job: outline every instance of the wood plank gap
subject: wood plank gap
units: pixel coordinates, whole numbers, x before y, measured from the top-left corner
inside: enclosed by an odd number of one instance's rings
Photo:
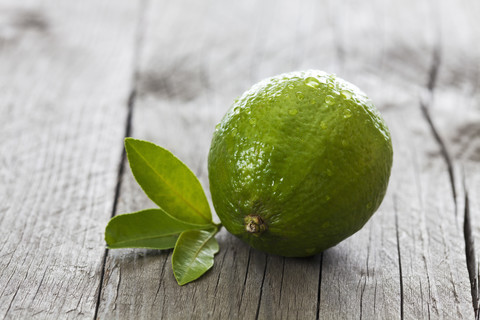
[[[240,298],[240,300],[238,306],[238,311],[240,314],[240,311],[242,304],[246,286],[249,269],[250,268],[251,252],[252,247],[249,247],[249,249],[247,261],[245,274],[243,283],[242,292]]]
[[[110,218],[112,218],[115,214],[117,207],[118,200],[121,188],[121,183],[124,170],[124,165],[126,158],[126,154],[122,145],[121,159],[120,157],[115,190],[113,204]],[[101,296],[105,273],[106,260],[110,249],[106,248],[102,260],[102,267],[98,291],[97,296],[97,303],[96,303],[94,319],[97,319],[98,311],[100,303]],[[135,88],[130,94],[128,101],[128,110],[125,129],[125,137],[129,136],[131,128],[132,111],[136,93]]]
[[[278,302],[280,308],[281,305],[282,297],[283,286],[283,283],[285,271],[285,257],[282,257],[282,272],[280,282],[280,289]]]
[[[133,111],[136,99],[139,74],[139,65],[141,49],[143,42],[143,36],[145,28],[145,13],[147,10],[147,4],[148,0],[141,0],[139,7],[134,43],[133,61],[131,87],[127,102],[127,116],[125,122],[125,129],[124,138],[129,137],[131,134]],[[124,166],[126,159],[126,153],[123,145],[122,144],[120,160],[118,168],[113,203],[110,219],[114,217],[117,210],[118,201],[122,184],[122,179],[124,172]],[[99,288],[97,293],[94,319],[98,319],[98,313],[101,300],[102,289],[105,276],[106,260],[110,249],[106,248],[102,258],[102,266],[99,284]]]
[[[441,51],[438,45],[432,50],[432,64],[429,73],[429,79],[427,84],[428,94],[427,98],[421,99],[420,106],[423,116],[430,128],[432,134],[440,149],[441,154],[447,166],[451,187],[454,204],[455,215],[457,216],[458,209],[457,198],[457,193],[455,185],[455,177],[453,167],[453,163],[445,142],[439,133],[433,121],[430,113],[430,109],[433,103],[434,93],[439,70],[441,63]],[[478,304],[478,271],[475,271],[477,265],[474,247],[474,239],[471,228],[471,224],[469,210],[468,195],[468,191],[465,185],[465,179],[464,182],[465,199],[464,220],[464,225],[463,227],[467,268],[471,287],[472,305],[477,320],[480,318]]]
[[[420,107],[425,120],[426,120],[435,139],[439,146],[443,158],[446,163],[450,181],[455,210],[455,215],[457,215],[458,208],[457,207],[457,193],[455,185],[455,179],[452,161],[443,139],[438,132],[430,114],[430,109],[433,102],[433,97],[438,76],[438,71],[441,64],[441,51],[437,45],[432,52],[432,64],[430,68],[428,82],[427,81],[428,96],[420,100]]]
[[[259,319],[260,308],[262,299],[263,289],[264,286],[266,273],[268,261],[268,256],[269,255],[265,254],[265,264],[262,279],[260,291],[258,304],[257,307],[255,318],[257,320]]]
[[[397,247],[398,263],[399,267],[400,299],[400,319],[404,320],[404,296],[403,275],[402,270],[400,242],[399,232],[398,221],[397,198],[396,195],[395,196],[394,194],[393,199],[395,218],[395,225],[396,233]]]
[[[317,300],[317,307],[316,316],[316,320],[319,320],[320,318],[320,310],[321,292],[321,287],[322,271],[323,255],[323,251],[320,255],[319,275],[318,285]]]
[[[446,163],[450,181],[455,210],[455,215],[457,215],[458,208],[457,207],[457,193],[455,185],[455,177],[453,169],[453,164],[450,155],[442,138],[439,134],[434,124],[430,114],[429,110],[431,103],[431,98],[429,101],[421,100],[420,105],[422,113],[430,128],[431,132],[439,146],[443,158]]]
[[[165,259],[163,264],[162,266],[161,275],[160,273],[160,278],[161,280],[164,276],[165,272],[166,261],[167,263],[168,259]],[[154,302],[156,302],[158,295],[159,292],[162,286],[162,282],[160,281],[156,292],[155,295]],[[165,299],[164,298],[162,304],[166,303],[165,302]],[[118,288],[117,291],[119,290]]]
[[[438,77],[438,73],[441,62],[441,50],[439,45],[437,42],[437,45],[433,48],[432,57],[432,63],[429,72],[429,76],[427,84],[427,89],[428,87],[429,92],[433,93],[434,89],[435,89]]]
[[[472,302],[475,314],[477,320],[480,318],[479,307],[479,293],[478,282],[479,276],[477,266],[475,246],[471,220],[469,200],[469,195],[467,187],[465,181],[465,176],[463,176],[464,198],[465,207],[464,210],[464,224],[463,228],[465,241],[465,251],[466,255],[467,267],[469,275],[471,288]]]

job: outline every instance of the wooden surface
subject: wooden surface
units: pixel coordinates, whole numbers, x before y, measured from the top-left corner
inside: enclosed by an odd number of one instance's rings
[[[171,1],[0,1],[0,318],[163,319],[422,319],[478,319],[478,252],[480,233],[480,3],[472,0],[412,1],[252,1],[189,0]],[[135,183],[122,154],[124,135],[149,140],[171,150],[195,172],[208,191],[207,157],[212,131],[234,99],[258,80],[283,72],[312,68],[332,72],[360,86],[373,100],[391,128],[394,146],[394,165],[388,192],[380,209],[359,233],[319,255],[304,259],[290,259],[266,254],[250,248],[224,230],[217,236],[221,250],[211,271],[195,282],[179,288],[171,271],[171,251],[139,250],[106,250],[102,232],[110,216],[154,206]]]

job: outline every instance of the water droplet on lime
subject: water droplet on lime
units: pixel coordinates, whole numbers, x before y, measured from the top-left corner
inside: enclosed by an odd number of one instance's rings
[[[353,115],[352,114],[350,109],[346,109],[344,112],[344,113],[343,117],[345,118],[349,118]]]
[[[296,96],[298,100],[303,100],[304,98],[304,94],[302,92],[298,92],[297,91]]]
[[[290,115],[296,115],[298,112],[298,110],[296,109],[290,109],[289,112]]]
[[[320,84],[320,83],[316,78],[312,77],[309,77],[304,81],[306,85],[316,89],[319,88]]]
[[[344,90],[340,92],[342,93],[341,94],[347,99],[351,99],[352,95],[352,93],[350,91]]]
[[[291,84],[289,85],[288,86],[289,89],[293,89],[294,87],[295,86]]]
[[[253,117],[252,119],[249,120],[249,122],[251,125],[255,125],[256,121]]]
[[[329,95],[328,94],[325,98],[325,102],[329,105],[333,105],[335,102],[335,98],[333,96]]]

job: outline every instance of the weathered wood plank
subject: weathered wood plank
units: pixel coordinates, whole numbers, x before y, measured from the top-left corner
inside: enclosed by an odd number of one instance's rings
[[[439,67],[437,80],[433,89],[429,107],[432,129],[436,131],[438,142],[444,146],[444,159],[450,163],[452,185],[456,194],[457,210],[465,239],[467,264],[471,282],[472,303],[478,320],[479,298],[479,285],[478,248],[480,244],[480,209],[479,204],[480,170],[480,99],[478,91],[480,78],[480,47],[472,45],[480,40],[480,26],[477,21],[480,13],[480,6],[477,2],[463,1],[454,5],[449,1],[443,1],[440,6],[441,17],[440,26],[442,36]]]
[[[170,253],[139,250],[109,251],[99,313],[100,318],[128,317],[177,319],[208,318],[268,319],[273,318],[389,318],[473,318],[464,249],[462,217],[456,216],[448,169],[438,144],[422,111],[420,97],[431,91],[429,83],[432,76],[433,52],[439,48],[439,25],[442,15],[429,1],[395,2],[373,1],[366,4],[337,1],[290,3],[245,1],[239,4],[211,1],[200,4],[187,0],[165,4],[152,2],[148,8],[133,121],[133,136],[153,141],[171,150],[189,165],[207,188],[206,160],[213,128],[233,99],[255,82],[267,76],[296,69],[317,68],[337,73],[362,87],[382,110],[392,130],[395,152],[394,169],[388,194],[380,210],[363,230],[339,245],[312,259],[285,259],[264,254],[248,247],[224,231],[218,237],[221,247],[214,268],[198,281],[183,287],[176,286],[170,267]],[[117,213],[138,210],[153,205],[141,192],[128,171],[124,175]]]
[[[206,160],[211,137],[215,124],[236,95],[250,85],[251,68],[244,68],[252,63],[252,56],[257,49],[247,40],[246,51],[239,42],[236,46],[231,39],[253,39],[256,35],[255,30],[238,28],[238,24],[230,24],[218,9],[223,7],[219,2],[206,4],[188,3],[163,5],[153,1],[149,6],[147,15],[144,53],[142,57],[137,99],[133,119],[133,136],[153,141],[171,150],[185,162],[197,175],[207,190]],[[192,315],[201,318],[220,317],[253,319],[257,312],[266,258],[265,254],[251,251],[248,246],[222,232],[218,237],[221,248],[214,268],[199,280],[184,287],[179,287],[174,280],[171,268],[170,252],[162,253],[158,256],[146,250],[144,258],[138,258],[138,250],[110,251],[107,260],[105,282],[98,317],[120,317],[124,316],[150,318],[161,315],[165,318],[189,319]],[[124,177],[118,209],[120,213],[134,210],[152,205],[135,184],[128,170]],[[238,3],[237,15],[229,18],[238,21],[249,18],[252,2]],[[232,43],[224,50],[215,50],[222,47],[224,42]],[[176,30],[176,37],[172,37],[167,30]],[[259,13],[254,23],[261,24],[261,17]],[[192,9],[187,12],[182,8],[186,5]],[[216,37],[212,37],[213,30],[218,32]],[[241,81],[231,81],[232,77]]]
[[[0,15],[0,177],[0,318],[15,319],[48,318],[94,318],[104,253],[103,229],[111,214],[126,114],[126,102],[130,89],[134,43],[136,4],[130,1],[50,1],[46,2],[2,1]]]
[[[342,44],[346,62],[344,68],[345,77],[364,87],[381,109],[390,126],[394,143],[394,166],[388,195],[381,209],[369,224],[378,225],[380,216],[384,216],[381,228],[387,239],[376,249],[380,232],[373,233],[372,240],[361,240],[363,230],[332,250],[344,249],[349,257],[354,256],[351,250],[361,243],[360,251],[368,243],[373,243],[374,252],[386,252],[392,268],[389,272],[388,260],[380,259],[382,275],[367,275],[363,287],[359,285],[362,275],[354,281],[339,277],[328,278],[333,274],[322,270],[322,292],[321,311],[324,303],[337,302],[326,317],[356,318],[360,315],[367,318],[465,318],[473,318],[468,291],[464,251],[463,233],[456,218],[447,166],[440,154],[439,147],[421,110],[419,97],[429,90],[428,86],[431,76],[434,53],[438,45],[438,12],[429,2],[417,2],[413,4],[403,3],[379,5],[366,8],[352,4],[342,7],[342,12],[347,16],[349,28],[344,31]],[[375,296],[378,283],[383,283],[388,292],[397,291],[402,301],[387,301],[378,311]],[[351,264],[340,264],[340,274],[344,274],[353,269]],[[334,294],[342,289],[356,294],[339,298]],[[324,267],[328,262],[328,250],[324,255]],[[365,292],[373,292],[373,298],[365,298]],[[361,259],[352,259],[355,267]],[[391,278],[401,276],[401,282]],[[424,24],[421,28],[417,25],[420,20]],[[328,283],[340,290],[332,290]],[[367,266],[371,265],[371,260],[367,258]],[[374,15],[378,20],[367,19]],[[393,259],[398,254],[398,262]]]
[[[395,190],[395,181],[398,177],[397,170],[399,163],[407,164],[409,160],[400,156],[394,130],[391,128],[394,141],[394,166],[388,193],[382,206],[365,228],[336,247],[326,251],[323,256],[320,313],[326,319],[341,318],[392,319],[401,318],[403,314],[401,294],[403,289],[402,285],[398,245],[397,220],[392,190]],[[404,43],[416,40],[410,38],[411,29],[394,29],[395,25],[404,25],[405,18],[419,19],[421,12],[411,12],[411,3],[402,3],[395,6],[381,2],[372,2],[367,6],[353,3],[337,2],[332,13],[332,20],[338,20],[337,46],[342,58],[338,69],[340,75],[356,83],[370,95],[378,107],[386,111],[383,102],[377,98],[384,88],[383,69],[399,67],[396,62],[384,63],[394,58],[395,49]],[[391,120],[396,121],[387,117],[387,122],[391,125]],[[423,52],[424,48],[418,48],[419,52]],[[403,73],[399,78],[406,77]]]

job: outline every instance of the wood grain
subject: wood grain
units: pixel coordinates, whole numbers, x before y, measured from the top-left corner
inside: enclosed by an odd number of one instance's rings
[[[126,114],[126,101],[130,88],[133,58],[136,4],[129,1],[114,1],[100,3],[96,1],[58,1],[34,2],[2,1],[0,13],[0,146],[0,304],[0,318],[12,319],[57,318],[94,318],[104,253],[103,234],[104,227],[111,215]]]

